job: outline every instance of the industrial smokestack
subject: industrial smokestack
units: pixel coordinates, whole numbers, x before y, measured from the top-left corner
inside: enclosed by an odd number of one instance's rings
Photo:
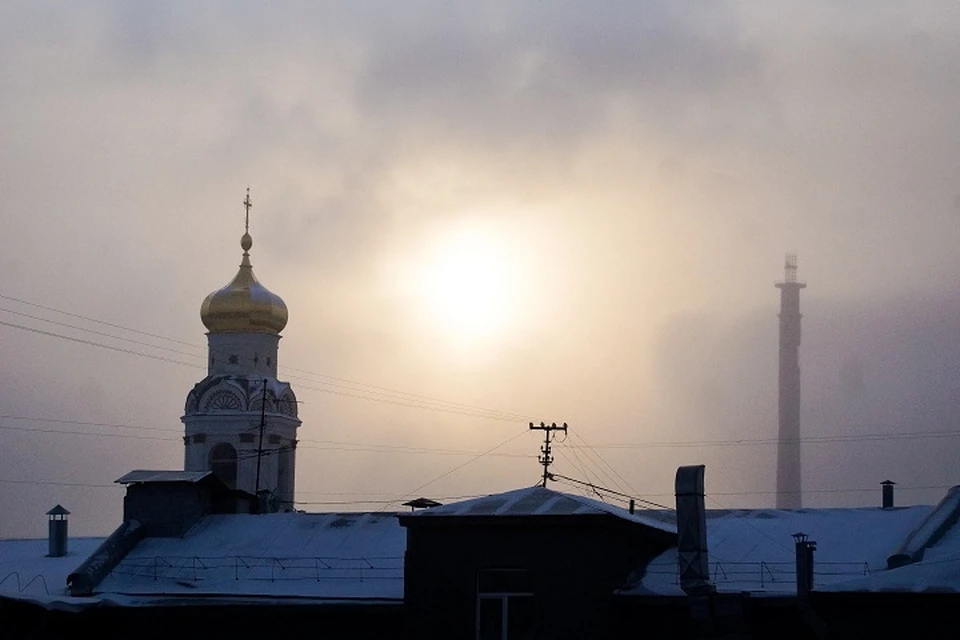
[[[802,507],[801,478],[800,419],[800,382],[799,349],[801,335],[800,290],[806,287],[806,283],[798,282],[796,276],[797,268],[796,255],[788,254],[785,261],[785,279],[775,285],[781,292],[779,351],[779,421],[777,467],[777,483],[776,506],[781,509],[796,509]]]

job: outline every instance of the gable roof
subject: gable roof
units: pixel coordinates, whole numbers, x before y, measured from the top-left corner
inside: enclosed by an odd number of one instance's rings
[[[626,509],[588,498],[556,491],[538,485],[431,508],[400,516],[404,524],[422,518],[430,519],[447,517],[454,518],[475,516],[494,517],[523,517],[605,515],[612,516],[663,532],[676,534],[675,520],[663,512],[657,511],[631,513]]]

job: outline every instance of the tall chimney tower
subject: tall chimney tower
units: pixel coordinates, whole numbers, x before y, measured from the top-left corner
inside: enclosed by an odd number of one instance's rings
[[[801,337],[800,289],[807,287],[805,283],[798,282],[796,277],[797,267],[796,254],[786,254],[784,280],[774,285],[781,290],[779,359],[779,425],[777,465],[777,486],[776,507],[780,509],[796,509],[802,507],[801,480],[800,413],[800,383],[799,348]]]

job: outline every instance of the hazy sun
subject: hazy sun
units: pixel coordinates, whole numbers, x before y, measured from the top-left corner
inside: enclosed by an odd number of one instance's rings
[[[470,340],[489,338],[502,332],[511,312],[511,288],[510,259],[503,241],[496,236],[493,230],[477,225],[466,225],[438,233],[431,241],[415,276],[417,293],[425,307],[428,316],[444,330],[459,338]]]

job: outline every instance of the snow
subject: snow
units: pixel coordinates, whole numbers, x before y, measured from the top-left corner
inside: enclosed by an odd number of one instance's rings
[[[837,586],[837,590],[848,591],[869,591],[960,592],[960,524],[956,520],[957,510],[960,506],[957,499],[960,494],[955,487],[922,524],[912,533],[904,547],[905,552],[912,555],[922,552],[922,559],[918,562],[867,576],[859,580],[850,581]],[[932,539],[940,531],[944,533],[938,538]]]
[[[260,515],[235,514],[206,516],[182,538],[148,538],[140,542],[95,589],[97,593],[115,596],[271,598],[284,597],[317,600],[403,600],[403,567],[406,537],[394,513],[305,514],[300,512]]]
[[[933,538],[951,525],[957,518],[957,513],[960,508],[960,488],[954,486],[944,498],[922,523],[913,531],[899,550],[899,553],[912,557],[923,555],[925,549]]]
[[[135,470],[129,472],[114,482],[120,484],[127,484],[161,482],[178,482],[195,483],[207,477],[212,475],[212,471],[190,471],[168,470]]]
[[[0,540],[0,597],[12,598],[42,602],[61,600],[67,596],[66,578],[74,570],[103,542],[104,538],[90,537],[69,538],[67,555],[56,558],[47,557],[49,546],[48,539],[10,539]]]
[[[416,513],[415,517],[462,516],[543,516],[599,514],[611,515],[658,530],[670,533],[677,533],[674,519],[661,512],[639,512],[632,514],[627,510],[613,505],[580,496],[558,492],[539,486],[534,486],[422,510]]]
[[[888,557],[896,551],[910,532],[933,510],[929,505],[889,509],[871,508],[842,508],[783,510],[768,509],[707,511],[708,554],[710,577],[720,592],[749,592],[788,595],[796,593],[795,543],[792,534],[802,532],[817,544],[814,556],[814,589],[832,589],[833,585],[886,570]],[[673,548],[654,559],[638,583],[622,592],[628,594],[652,593],[666,595],[683,595],[677,576],[677,549]]]

